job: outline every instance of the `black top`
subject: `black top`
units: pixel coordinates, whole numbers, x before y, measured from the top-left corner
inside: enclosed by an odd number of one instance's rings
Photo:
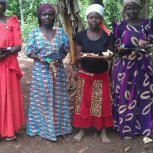
[[[85,53],[93,53],[101,55],[102,52],[106,52],[107,51],[107,47],[110,40],[110,36],[105,32],[103,31],[102,35],[98,40],[94,41],[89,39],[87,35],[87,30],[84,30],[80,32],[75,36],[75,41],[76,41],[78,45],[82,46],[82,52]],[[97,59],[86,58],[81,60],[81,67],[89,72],[94,73],[98,73],[103,72],[108,70],[108,62],[106,61],[104,61]]]

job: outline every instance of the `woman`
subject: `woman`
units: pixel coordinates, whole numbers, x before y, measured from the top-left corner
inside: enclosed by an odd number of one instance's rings
[[[94,127],[98,130],[101,130],[102,141],[105,143],[111,142],[110,141],[106,134],[105,128],[112,127],[113,125],[112,114],[111,110],[110,87],[109,77],[108,70],[108,61],[113,56],[110,54],[106,57],[102,56],[108,49],[112,50],[112,46],[113,44],[111,40],[110,34],[107,29],[104,25],[102,21],[104,9],[101,5],[97,4],[92,4],[87,8],[86,13],[86,17],[88,24],[88,28],[78,33],[75,38],[76,46],[76,50],[78,54],[78,59],[81,63],[81,67],[79,71],[78,78],[77,92],[75,106],[74,117],[74,121],[73,123],[74,127],[80,128],[79,132],[74,138],[75,140],[80,141],[84,135],[84,129]]]
[[[57,141],[57,136],[71,133],[72,128],[70,119],[68,97],[66,83],[66,75],[63,64],[62,59],[65,57],[69,50],[69,42],[67,36],[61,28],[54,27],[55,17],[55,10],[51,4],[45,3],[40,5],[38,9],[38,19],[39,27],[34,29],[30,34],[25,51],[26,55],[31,58],[34,59],[34,63],[32,71],[32,77],[30,91],[30,101],[28,113],[27,124],[27,134],[32,137],[38,135],[46,139],[53,141]]]
[[[20,80],[22,76],[22,74],[19,67],[17,59],[17,54],[21,49],[21,33],[17,17],[15,16],[9,17],[4,15],[4,14],[6,10],[6,1],[4,0],[0,0],[0,137],[2,138],[6,138],[6,140],[12,140],[16,138],[15,133],[16,132],[20,129],[23,124],[24,126],[24,112],[22,102],[22,98],[20,86]]]
[[[153,36],[153,32],[151,29],[150,20],[141,18],[141,8],[142,8],[140,0],[124,0],[123,4],[124,6],[123,13],[127,18],[118,23],[114,23],[114,34],[116,41],[115,45],[118,53],[118,55],[115,59],[113,74],[113,105],[114,125],[121,137],[121,138],[130,139],[136,135],[136,134],[140,134],[145,136],[149,136],[151,132],[151,106],[153,102],[153,68],[151,64],[151,57],[149,53],[149,49],[147,49],[148,44],[152,41]]]

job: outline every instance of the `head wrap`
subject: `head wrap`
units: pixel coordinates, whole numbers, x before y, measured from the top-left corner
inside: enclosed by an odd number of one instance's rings
[[[126,18],[125,12],[125,8],[128,3],[133,2],[135,3],[140,7],[139,18],[146,18],[146,14],[148,14],[147,11],[148,13],[147,8],[147,6],[144,0],[143,2],[140,0],[124,0],[123,3],[123,9],[122,14],[123,18]]]
[[[0,2],[4,2],[2,3],[6,4],[6,0],[0,0]]]
[[[54,8],[51,4],[47,3],[42,3],[44,4],[40,4],[38,8],[38,14],[40,17],[43,12],[48,10],[55,14],[56,12]]]
[[[133,2],[139,5],[140,7],[141,5],[141,0],[124,0],[123,2],[123,6],[126,6],[128,3]]]
[[[86,20],[89,13],[90,14],[92,12],[96,12],[100,15],[101,15],[102,18],[104,14],[104,7],[103,7],[99,4],[93,4],[89,6],[86,11]],[[105,31],[108,35],[110,35],[110,31],[105,25],[103,22],[103,20],[100,25],[100,28]]]
[[[92,12],[96,12],[102,16],[103,18],[104,13],[104,9],[101,5],[97,4],[93,4],[89,6],[86,11],[86,19],[89,13],[90,14]]]

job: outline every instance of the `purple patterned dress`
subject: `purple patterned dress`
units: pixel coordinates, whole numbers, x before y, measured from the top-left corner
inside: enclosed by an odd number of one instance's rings
[[[153,102],[153,68],[151,64],[151,57],[148,49],[143,52],[138,50],[131,49],[131,51],[125,51],[121,55],[117,55],[115,58],[113,73],[113,94],[112,92],[113,100],[113,106],[114,126],[117,130],[122,138],[127,136],[132,137],[136,134],[140,134],[144,135],[149,136],[151,132],[151,113],[152,111],[151,106]],[[122,45],[128,48],[138,48],[138,44],[140,39],[142,40],[146,40],[150,42],[153,40],[153,32],[151,31],[151,27],[150,20],[144,19],[141,25],[132,25],[128,24],[126,20],[120,22],[114,23],[113,27],[115,39],[115,43],[116,47]]]

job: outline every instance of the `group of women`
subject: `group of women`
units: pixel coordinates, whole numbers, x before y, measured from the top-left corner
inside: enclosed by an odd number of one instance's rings
[[[76,46],[77,57],[80,67],[78,74],[77,86],[73,122],[73,126],[79,128],[79,132],[73,137],[77,141],[81,141],[85,133],[85,129],[92,127],[101,132],[102,142],[107,143],[111,142],[106,133],[106,128],[113,127],[117,130],[122,138],[129,139],[137,135],[151,136],[151,130],[153,94],[153,68],[151,64],[151,57],[149,47],[153,42],[153,21],[148,19],[141,18],[141,10],[142,6],[140,0],[124,0],[123,5],[123,13],[126,18],[119,22],[113,22],[113,34],[105,26],[103,20],[104,8],[98,4],[93,4],[88,7],[86,11],[86,18],[88,25],[87,29],[77,33],[74,39]],[[30,58],[34,59],[30,89],[30,100],[27,118],[27,134],[32,137],[38,135],[48,140],[57,141],[58,136],[63,136],[72,132],[71,116],[69,110],[69,105],[67,89],[66,75],[62,61],[69,51],[69,40],[62,28],[54,27],[55,17],[56,11],[51,4],[46,3],[38,5],[38,22],[39,26],[31,31],[28,38],[25,50],[25,54]],[[13,140],[17,137],[15,135],[25,123],[20,85],[19,81],[22,76],[17,59],[17,54],[21,49],[21,34],[17,16],[9,17],[5,16],[6,4],[6,0],[0,0],[0,29],[1,33],[0,38],[0,137],[9,140]],[[112,73],[112,84],[110,83],[109,68],[109,63],[114,57],[114,61]]]

